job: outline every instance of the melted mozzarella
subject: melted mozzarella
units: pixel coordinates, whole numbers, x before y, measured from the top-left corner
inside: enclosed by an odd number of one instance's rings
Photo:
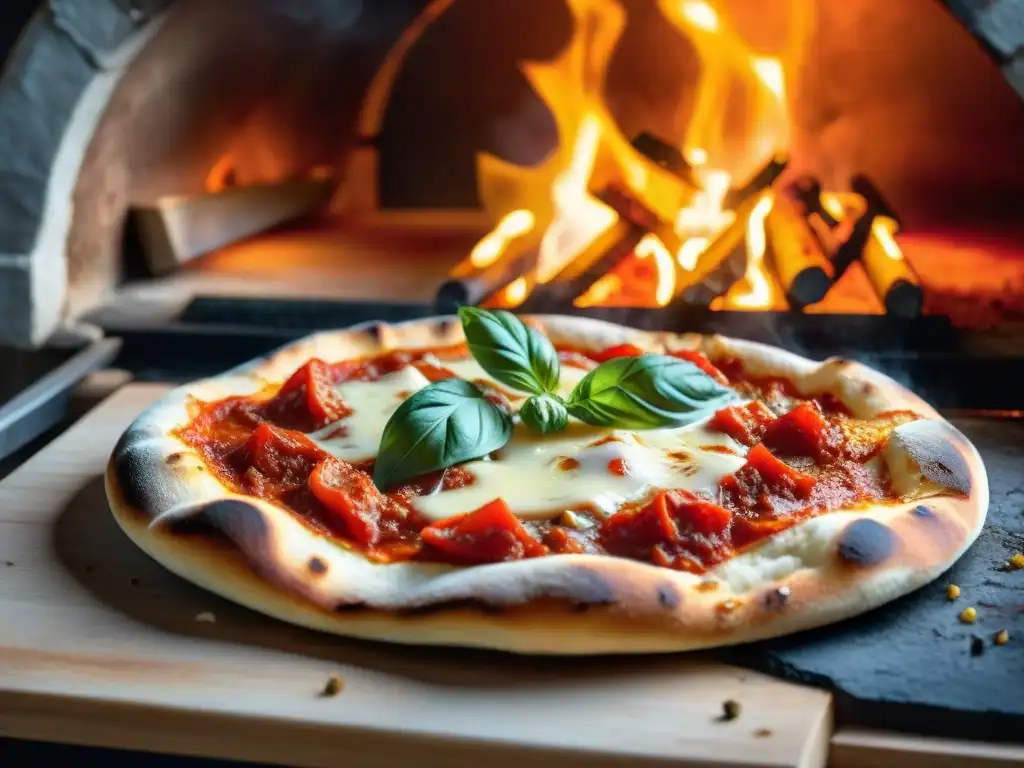
[[[680,488],[692,491],[712,492],[722,477],[735,471],[745,462],[741,456],[701,452],[687,446],[691,439],[702,441],[696,434],[705,430],[698,426],[667,430],[652,430],[639,433],[590,427],[572,420],[566,430],[543,437],[517,423],[512,438],[496,460],[469,462],[463,466],[477,478],[473,485],[413,500],[418,512],[432,519],[441,519],[473,511],[496,498],[502,498],[516,515],[524,519],[545,519],[558,516],[564,509],[588,505],[607,516],[628,501],[643,496],[650,488]],[[621,475],[609,470],[612,460],[623,460],[628,474]],[[650,440],[657,433],[657,447]]]
[[[703,422],[683,427],[635,432],[598,428],[571,419],[565,431],[542,436],[517,423],[511,440],[494,458],[469,462],[463,465],[477,480],[470,486],[414,499],[413,503],[423,516],[436,520],[470,512],[499,497],[522,519],[544,519],[556,517],[569,508],[589,506],[608,516],[625,503],[645,495],[651,488],[670,488],[712,493],[723,477],[736,471],[744,462],[745,447],[723,434],[706,429]],[[336,388],[355,413],[310,435],[324,450],[347,461],[360,462],[375,457],[386,422],[405,398],[430,383],[417,369],[411,366],[373,382],[344,382]],[[475,360],[437,362],[463,379],[492,381]],[[559,392],[566,396],[587,371],[567,366],[562,369]],[[608,464],[619,459],[628,468],[625,476],[612,471]],[[732,453],[703,450],[708,447],[726,449]]]
[[[363,462],[376,456],[385,425],[398,406],[410,395],[429,384],[429,380],[413,366],[408,366],[398,372],[383,376],[375,382],[351,381],[335,386],[343,401],[355,410],[352,414],[309,435],[322,449],[346,461]]]

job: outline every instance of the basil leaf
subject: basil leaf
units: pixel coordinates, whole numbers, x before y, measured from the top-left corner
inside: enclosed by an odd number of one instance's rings
[[[479,387],[467,381],[452,378],[433,383],[415,393],[403,402],[390,418],[384,429],[376,461],[373,479],[378,488],[385,490],[406,480],[462,462],[481,457],[505,445],[512,435],[512,418],[508,412],[485,399]]]
[[[534,430],[543,434],[564,429],[567,423],[568,417],[565,405],[558,398],[548,395],[542,395],[529,398],[520,409],[519,414],[524,424]]]
[[[628,429],[643,429],[682,425],[697,420],[709,410],[718,408],[735,397],[735,393],[720,384],[691,363],[672,357],[660,355],[643,355],[636,357],[616,358],[603,363],[586,375],[575,387],[566,404],[569,413],[579,420],[592,425]]]
[[[517,390],[539,394],[556,391],[559,382],[560,368],[558,355],[552,344],[544,335],[522,323],[516,316],[506,311],[490,311],[472,307],[460,307],[459,312],[470,352],[484,370],[499,382]]]

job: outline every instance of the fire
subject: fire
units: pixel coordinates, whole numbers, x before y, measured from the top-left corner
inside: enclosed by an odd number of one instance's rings
[[[535,225],[535,217],[530,211],[523,209],[518,209],[506,215],[491,232],[479,241],[470,253],[470,260],[473,266],[479,269],[486,267],[494,263],[502,254],[510,242],[529,233]]]
[[[886,256],[893,260],[903,260],[903,255],[902,250],[896,242],[894,236],[898,227],[897,222],[891,218],[880,216],[873,221],[872,226],[872,233],[881,247]]]
[[[747,221],[747,265],[743,280],[727,293],[722,305],[735,309],[763,309],[772,307],[776,300],[776,292],[771,278],[765,268],[764,259],[767,245],[765,227],[765,221],[773,206],[774,198],[772,193],[768,191],[755,206]]]
[[[520,277],[511,283],[503,289],[502,304],[510,308],[516,307],[523,303],[527,297],[529,290],[529,286],[526,278]]]
[[[477,267],[491,266],[509,252],[512,242],[520,255],[529,247],[536,254],[531,268],[503,288],[486,303],[510,307],[521,305],[539,285],[576,281],[605,254],[616,237],[628,238],[638,224],[619,217],[635,213],[604,202],[604,190],[617,189],[655,218],[625,260],[579,291],[576,306],[617,303],[626,295],[652,306],[666,306],[684,290],[712,241],[736,220],[736,212],[724,205],[731,189],[746,183],[770,159],[785,149],[789,134],[785,98],[785,61],[754,54],[713,5],[703,0],[657,0],[660,13],[692,42],[702,64],[692,116],[678,149],[693,173],[676,175],[643,156],[619,130],[606,105],[603,92],[609,60],[625,24],[625,10],[614,0],[566,0],[574,17],[575,32],[566,48],[553,61],[525,63],[522,71],[552,112],[560,140],[557,149],[537,167],[523,168],[484,153],[477,158],[480,198],[498,223],[473,249],[470,260]],[[746,222],[748,265],[744,279],[723,298],[727,307],[752,308],[771,306],[779,300],[765,270],[765,219],[772,204],[771,194],[763,194]],[[726,123],[726,103],[737,103],[735,112],[750,115],[742,131]]]

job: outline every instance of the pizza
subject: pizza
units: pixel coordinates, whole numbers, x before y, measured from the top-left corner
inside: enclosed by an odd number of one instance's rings
[[[286,622],[342,635],[402,643],[485,647],[532,654],[667,652],[727,645],[787,634],[851,617],[893,600],[939,577],[979,535],[989,503],[986,473],[978,453],[963,435],[910,390],[856,360],[815,362],[775,347],[714,335],[653,333],[580,317],[473,312],[474,324],[447,317],[390,325],[376,323],[314,335],[227,373],[175,389],[139,416],[116,444],[105,476],[112,513],[129,538],[167,569],[212,592]]]

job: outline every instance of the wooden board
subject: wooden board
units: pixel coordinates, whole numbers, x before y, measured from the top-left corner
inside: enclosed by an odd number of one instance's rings
[[[384,766],[412,760],[419,766],[518,765],[527,758],[542,766],[584,762],[588,765],[821,766],[825,762],[831,723],[830,695],[691,656],[568,660],[523,658],[491,653],[378,645],[335,638],[277,623],[206,593],[167,573],[133,546],[112,522],[100,477],[112,445],[137,413],[165,391],[165,387],[131,385],[118,392],[0,484],[0,723],[6,736],[306,766]],[[729,723],[717,722],[724,698],[741,702],[741,717]],[[318,694],[334,672],[344,679],[344,691],[330,699]],[[216,616],[215,624],[195,619],[206,611]]]

